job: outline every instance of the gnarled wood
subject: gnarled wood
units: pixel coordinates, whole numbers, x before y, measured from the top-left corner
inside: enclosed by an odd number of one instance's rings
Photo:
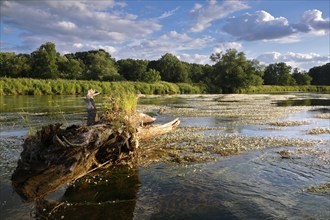
[[[153,137],[167,133],[175,129],[180,124],[180,120],[177,118],[172,121],[165,124],[159,125],[152,125],[144,127],[139,127],[138,130],[138,135],[139,139],[144,140],[148,139],[149,138],[153,138]]]
[[[85,101],[87,105],[87,124],[88,126],[93,125],[98,121],[97,109],[96,108],[94,98],[95,96],[101,94],[96,91],[92,89],[91,88],[88,92],[86,96]]]
[[[63,129],[60,124],[51,125],[43,127],[35,136],[29,137],[24,141],[22,153],[12,177],[12,185],[16,192],[24,199],[28,201],[43,197],[49,193],[57,189],[63,185],[83,176],[92,171],[99,168],[122,163],[131,163],[134,156],[134,151],[138,146],[139,140],[143,140],[172,131],[179,125],[180,121],[176,119],[164,125],[150,125],[155,119],[143,114],[137,114],[130,118],[129,122],[122,122],[115,126],[111,123],[104,121],[96,121],[97,114],[93,97],[98,94],[94,90],[90,90],[86,97],[88,120],[88,126],[80,125],[73,125]],[[147,126],[141,126],[147,124]]]

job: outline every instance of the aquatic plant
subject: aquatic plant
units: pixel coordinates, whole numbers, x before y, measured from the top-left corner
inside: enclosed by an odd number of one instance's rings
[[[325,119],[330,119],[330,113],[324,113],[322,114],[318,114],[313,116],[314,118]]]
[[[274,122],[269,123],[269,125],[276,126],[284,127],[295,126],[306,125],[311,123],[307,121],[276,121]]]
[[[330,182],[326,182],[326,183],[311,186],[304,189],[303,190],[304,192],[317,193],[325,193],[330,191]]]
[[[18,112],[18,114],[21,118],[24,124],[26,124],[29,129],[28,130],[28,136],[32,136],[35,135],[35,134],[37,130],[34,126],[33,127],[31,121],[30,123],[30,118],[28,117],[26,111],[25,113],[24,109],[21,109],[21,112]]]
[[[330,134],[330,128],[313,128],[315,129],[308,130],[307,133],[312,135],[325,134]]]

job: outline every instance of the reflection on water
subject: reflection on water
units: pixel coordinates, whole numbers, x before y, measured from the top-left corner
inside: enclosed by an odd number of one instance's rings
[[[81,97],[69,96],[9,96],[0,98],[1,112],[0,121],[1,125],[0,136],[0,219],[31,219],[35,218],[48,219],[197,219],[330,219],[330,191],[319,193],[304,191],[307,187],[329,182],[330,177],[329,146],[267,148],[229,157],[218,157],[217,161],[202,163],[178,164],[168,164],[158,163],[137,169],[120,168],[106,171],[98,171],[80,179],[73,184],[62,188],[36,203],[23,203],[11,188],[10,178],[20,154],[24,136],[31,125],[39,129],[43,124],[56,122],[83,123],[85,105]],[[304,94],[302,98],[292,99],[290,104],[277,104],[287,106],[294,105],[295,99],[300,104],[318,106],[312,109],[303,110],[287,116],[282,120],[307,120],[309,124],[270,130],[268,125],[239,124],[235,117],[195,117],[181,116],[181,126],[194,126],[223,127],[223,129],[207,132],[230,133],[253,136],[283,136],[288,138],[329,139],[327,134],[309,135],[305,132],[312,127],[329,127],[329,120],[325,118],[314,118],[318,114],[328,114],[329,104],[324,97],[320,99],[315,98],[315,94]],[[149,109],[156,112],[162,105],[171,108],[194,108],[193,103],[209,103],[216,96],[183,96],[171,98],[170,96],[143,98],[140,104],[157,106]],[[282,159],[277,152],[281,150],[308,152],[289,159]],[[165,114],[157,116],[157,121],[161,123],[171,120],[178,115]],[[98,103],[101,108],[102,102],[99,98]]]
[[[277,106],[330,106],[330,99],[315,99],[311,98],[313,99],[303,99],[295,100],[291,99],[287,100],[283,100],[276,102]]]
[[[272,219],[284,219],[290,216],[296,216],[300,219],[311,218],[325,218],[330,215],[329,204],[329,193],[324,195],[318,194],[304,193],[301,189],[316,181],[327,182],[330,177],[328,170],[330,166],[320,168],[316,162],[315,155],[310,158],[287,160],[281,159],[276,152],[281,149],[269,149],[261,151],[255,151],[236,157],[223,159],[217,162],[184,166],[156,165],[148,169],[140,170],[142,184],[140,192],[143,196],[138,198],[136,214],[147,213],[144,209],[153,210],[147,217],[158,219]],[[305,167],[305,162],[310,165]]]
[[[42,199],[37,202],[35,214],[37,218],[56,219],[62,219],[60,218],[70,219],[133,219],[133,213],[135,209],[137,194],[140,184],[138,173],[137,169],[130,169],[123,167],[118,167],[115,169],[95,172],[89,176],[86,176],[78,180],[67,188],[62,196],[59,198],[53,195],[47,197],[54,197],[51,199]]]

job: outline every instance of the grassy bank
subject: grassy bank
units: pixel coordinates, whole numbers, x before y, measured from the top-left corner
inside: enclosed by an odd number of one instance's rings
[[[246,89],[242,89],[238,92],[243,94],[248,93],[268,93],[287,92],[313,92],[330,93],[330,86],[315,86],[311,85],[307,86],[276,86],[265,85],[261,86],[252,86]]]
[[[87,90],[92,88],[104,94],[118,93],[126,91],[145,94],[198,94],[205,93],[206,89],[206,86],[202,84],[196,84],[176,83],[160,82],[156,83],[132,82],[122,81],[124,82],[106,82],[94,81],[72,80],[66,80],[60,79],[52,80],[48,80],[25,78],[0,78],[0,95],[64,95],[85,94]]]
[[[85,94],[87,90],[92,88],[104,94],[110,94],[116,92],[130,91],[136,94],[138,93],[147,94],[198,94],[207,93],[207,86],[203,84],[171,83],[167,82],[148,83],[140,82],[127,82],[129,81],[113,82],[87,81],[81,80],[66,80],[60,79],[52,80],[48,80],[25,78],[0,78],[0,95],[66,95]],[[239,90],[239,93],[266,93],[289,92],[315,92],[330,93],[330,86],[271,86],[265,85],[263,86],[253,86],[246,89]]]

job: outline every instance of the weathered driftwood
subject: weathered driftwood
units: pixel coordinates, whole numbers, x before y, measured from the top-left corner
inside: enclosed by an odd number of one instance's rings
[[[116,124],[116,126],[98,119],[96,108],[93,98],[97,93],[90,90],[86,97],[88,120],[87,119],[88,126],[80,125],[75,125],[65,128],[61,128],[61,124],[50,125],[42,128],[35,136],[29,137],[24,141],[22,153],[12,177],[12,185],[16,192],[24,199],[28,201],[43,197],[49,193],[57,189],[63,185],[81,177],[96,169],[123,162],[130,162],[134,155],[134,151],[139,145],[139,140],[143,140],[172,131],[175,128],[179,125],[180,121],[176,119],[169,123],[162,125],[151,125],[149,120],[148,126],[142,126],[143,120],[137,123],[142,116],[138,113],[131,122]]]
[[[94,96],[99,95],[99,93],[92,89],[89,89],[85,99],[87,106],[87,125],[89,126],[95,124],[98,120],[98,116],[97,111],[94,100]]]

